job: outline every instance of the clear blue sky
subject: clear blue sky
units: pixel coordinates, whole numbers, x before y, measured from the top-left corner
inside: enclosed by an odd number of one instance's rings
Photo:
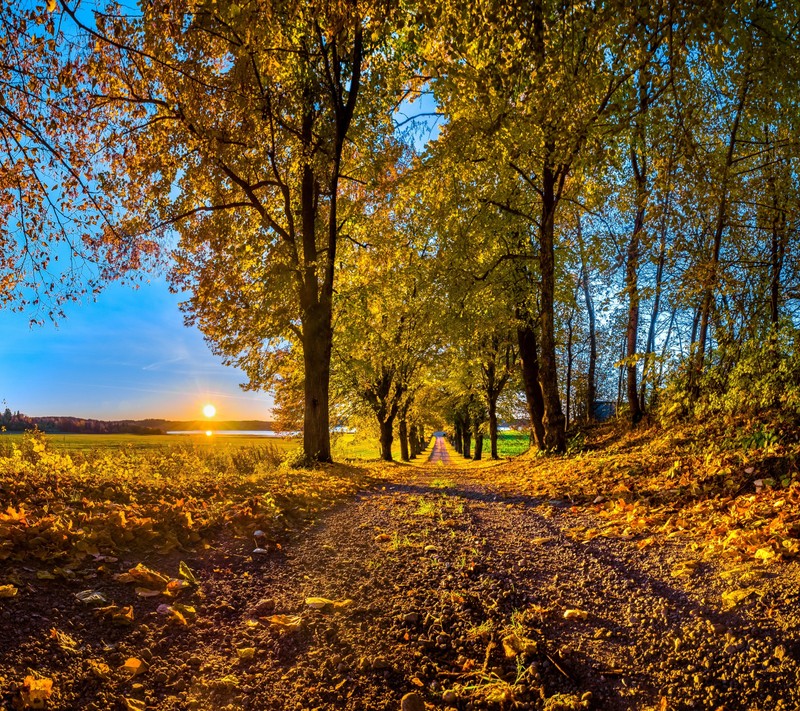
[[[198,329],[185,327],[178,306],[181,296],[170,294],[164,280],[156,277],[136,289],[113,284],[98,296],[97,301],[71,305],[57,328],[51,324],[30,327],[27,315],[0,311],[0,396],[12,410],[35,416],[64,415],[102,419],[140,419],[150,417],[187,420],[202,418],[201,407],[208,401],[218,407],[217,419],[269,419],[272,400],[266,393],[244,392],[238,386],[246,377],[237,369],[223,366],[210,352]]]

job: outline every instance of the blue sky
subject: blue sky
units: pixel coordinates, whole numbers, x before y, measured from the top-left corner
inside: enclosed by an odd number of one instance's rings
[[[168,419],[200,419],[202,406],[209,401],[217,407],[219,419],[268,419],[272,402],[266,393],[244,392],[238,386],[246,377],[237,369],[223,366],[210,352],[198,329],[185,327],[178,306],[181,296],[170,294],[164,279],[155,277],[137,289],[112,284],[93,301],[72,305],[59,325],[29,326],[28,316],[0,310],[0,396],[12,410],[35,416],[66,415],[104,419],[119,419],[156,417]]]

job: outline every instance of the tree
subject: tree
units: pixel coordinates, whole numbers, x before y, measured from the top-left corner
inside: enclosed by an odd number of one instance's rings
[[[555,294],[561,265],[556,260],[559,208],[571,188],[569,177],[592,143],[609,134],[610,120],[622,88],[648,59],[648,54],[634,51],[635,12],[625,3],[605,2],[575,7],[546,2],[518,5],[485,0],[467,14],[447,4],[437,14],[437,27],[441,29],[441,44],[430,52],[438,99],[451,121],[449,130],[479,131],[485,145],[480,158],[490,161],[502,186],[509,185],[508,174],[516,177],[516,195],[505,189],[494,198],[497,206],[527,219],[534,233],[539,279],[537,325],[538,375],[543,407],[542,424],[544,449],[562,452],[566,446],[563,411],[559,395],[556,350]],[[644,47],[656,48],[669,23],[661,20],[645,31]],[[487,17],[496,31],[485,32]]]
[[[424,247],[424,231],[413,227],[405,218],[412,215],[400,185],[396,182],[383,188],[391,192],[393,200],[386,199],[386,193],[375,195],[369,218],[354,222],[349,236],[347,257],[351,270],[348,280],[340,286],[336,298],[337,327],[334,342],[335,381],[338,398],[342,401],[359,402],[370,410],[378,422],[381,458],[391,462],[395,428],[397,423],[401,442],[401,458],[406,462],[411,455],[408,426],[416,392],[422,383],[422,375],[441,339],[437,314],[440,302],[438,285],[432,276],[431,257]]]
[[[342,177],[355,178],[368,156],[356,139],[381,130],[389,115],[382,102],[391,92],[371,90],[368,101],[362,98],[364,84],[388,81],[378,64],[389,53],[385,41],[390,24],[385,5],[349,0],[309,4],[274,1],[255,4],[168,2],[143,3],[140,15],[95,11],[95,26],[83,21],[73,6],[67,11],[82,29],[92,50],[84,55],[82,82],[91,88],[91,117],[104,136],[106,171],[100,178],[104,189],[123,202],[125,233],[137,236],[167,231],[178,236],[174,285],[191,293],[184,305],[187,322],[198,324],[214,352],[246,371],[250,388],[264,388],[273,383],[284,354],[292,349],[302,351],[304,390],[304,447],[307,458],[330,462],[329,393],[334,286],[340,231],[348,216],[341,202]]]

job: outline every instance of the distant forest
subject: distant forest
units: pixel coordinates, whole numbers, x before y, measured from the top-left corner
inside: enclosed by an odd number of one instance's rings
[[[256,420],[236,421],[175,421],[158,419],[106,421],[101,420],[68,416],[55,416],[33,417],[18,412],[14,413],[7,407],[0,417],[0,424],[8,432],[20,432],[37,428],[46,432],[86,434],[163,434],[172,431],[208,429],[211,425],[216,430],[274,430],[273,422]]]

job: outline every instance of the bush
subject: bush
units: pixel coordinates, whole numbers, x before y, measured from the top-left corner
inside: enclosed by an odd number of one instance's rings
[[[689,375],[689,363],[678,371],[666,389],[661,413],[665,418],[686,417],[701,419],[716,416],[731,418],[759,418],[769,413],[779,417],[788,415],[795,420],[800,414],[800,332],[790,325],[773,331],[765,338],[753,338],[743,343],[718,348],[708,359],[711,364],[699,379],[693,393]]]

